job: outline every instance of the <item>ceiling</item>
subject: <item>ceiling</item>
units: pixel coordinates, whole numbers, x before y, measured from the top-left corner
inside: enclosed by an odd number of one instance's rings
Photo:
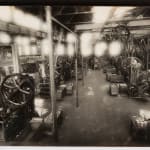
[[[71,29],[74,30],[75,25],[81,24],[85,24],[92,23],[93,15],[92,8],[95,6],[76,6],[70,5],[72,6],[66,5],[60,5],[56,6],[52,6],[52,16],[54,17],[62,23]],[[135,7],[132,9],[124,13],[124,17],[120,19],[124,20],[126,18],[134,19],[135,18],[139,16],[146,17],[150,17],[150,6],[146,7],[140,6],[142,7]],[[33,14],[45,20],[45,11],[44,6],[16,6],[19,8],[25,11]],[[109,20],[113,18],[113,13],[109,19]],[[121,10],[124,8],[122,7],[120,7]],[[118,9],[119,7],[115,7]],[[101,6],[100,7],[101,9]]]
[[[53,16],[56,18],[61,22],[67,26],[73,29],[74,25],[81,24],[85,24],[92,23],[93,14],[92,10],[93,6],[56,6],[52,8]],[[124,14],[124,17],[121,19],[124,20],[126,18],[135,18],[142,15],[144,17],[149,17],[150,15],[150,7],[136,7],[132,9]],[[120,7],[121,8],[119,9],[123,9],[123,7]],[[112,17],[113,19],[113,15],[112,13]],[[118,9],[119,7],[116,7]],[[100,6],[99,8],[101,8]],[[111,19],[110,17],[109,19]]]
[[[91,11],[92,7],[90,6],[64,6],[58,7],[60,6],[55,6],[53,7],[52,8],[52,15],[56,18],[61,22],[69,27],[71,27],[71,28],[76,24],[83,22],[90,22],[92,19],[92,13]]]

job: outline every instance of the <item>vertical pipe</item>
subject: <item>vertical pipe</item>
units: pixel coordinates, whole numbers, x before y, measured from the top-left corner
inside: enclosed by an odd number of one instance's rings
[[[45,62],[45,54],[43,52],[43,40],[42,42],[41,40],[39,44],[41,45],[39,45],[42,59],[41,70],[42,78],[46,77],[46,73]]]
[[[19,63],[19,56],[18,52],[19,54],[18,47],[16,44],[14,39],[15,37],[16,36],[12,35],[11,36],[12,41],[10,42],[12,42],[11,45],[13,57],[14,72],[15,73],[19,73],[20,72]],[[14,15],[15,7],[14,6],[10,6],[11,14],[11,22],[15,23],[14,22],[14,17],[15,13]]]
[[[80,41],[79,39],[77,43],[78,45],[77,49],[79,54],[80,51],[81,59],[81,61],[82,65],[81,63],[82,71],[82,84],[84,87],[84,59],[82,55],[81,56],[81,52],[80,48],[81,46],[80,45]],[[80,34],[79,35],[78,33],[77,38],[80,39]]]
[[[85,68],[86,66],[85,71],[85,76],[87,74],[88,66],[88,58],[86,58],[85,62],[86,60],[86,65]]]
[[[18,50],[17,46],[14,41],[14,36],[11,36],[12,42],[11,42],[12,56],[14,69],[14,73],[19,73],[20,72],[19,65],[19,57]]]
[[[40,40],[38,42],[38,46],[41,56],[42,60],[41,67],[41,74],[42,78],[46,77],[45,69],[46,71],[45,67],[45,64],[44,59],[45,61],[45,56],[43,52],[42,51],[43,46],[42,48],[42,42],[44,41]]]
[[[75,63],[75,73],[76,75],[75,74],[76,80],[76,107],[79,107],[79,103],[78,94],[78,39],[76,39],[75,48],[76,52]]]
[[[15,61],[16,73],[19,73],[20,72],[19,63],[19,57],[17,45],[14,43],[13,47],[14,49],[15,57]]]
[[[37,46],[38,44],[38,50],[40,54],[42,59],[41,68],[41,74],[42,78],[45,78],[46,76],[46,72],[45,69],[46,71],[45,66],[45,61],[44,63],[45,59],[45,56],[43,50],[42,52],[43,44],[44,39],[38,39]],[[43,26],[43,22],[40,22],[40,26],[41,30],[43,28],[42,24]],[[42,13],[40,11],[40,17],[42,17]]]
[[[52,133],[54,136],[56,141],[58,137],[57,134],[57,124],[56,109],[56,100],[55,89],[54,74],[54,54],[53,47],[52,32],[52,23],[51,8],[50,6],[46,6],[46,18],[48,30],[48,37],[49,43],[48,41],[49,53],[49,68],[50,80],[49,78],[50,84],[49,82],[50,86],[50,91],[51,101],[51,105],[52,111],[51,109],[52,117],[53,124],[52,127]]]
[[[15,53],[15,49],[13,43],[11,43],[12,55],[12,59],[13,63],[14,73],[17,73],[16,60]]]
[[[83,56],[81,56],[82,58],[82,84],[84,87],[84,61]]]

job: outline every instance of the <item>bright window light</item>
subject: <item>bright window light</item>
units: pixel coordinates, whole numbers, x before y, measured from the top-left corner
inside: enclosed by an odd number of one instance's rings
[[[11,17],[12,15],[11,10],[11,6],[0,6],[0,20],[7,21],[5,22],[10,22],[12,18]]]
[[[113,18],[118,19],[122,18],[127,14],[128,14],[130,10],[134,9],[136,7],[117,7],[116,11],[114,13]]]
[[[95,56],[99,57],[103,55],[104,55],[104,54],[107,49],[107,43],[103,41],[96,43],[95,47],[94,48],[94,52]]]
[[[110,15],[111,15],[111,11],[113,7],[107,7],[97,6],[92,8],[93,16],[93,22],[96,23],[104,23],[108,20]]]
[[[61,56],[65,55],[65,48],[63,44],[59,43],[56,45],[56,47],[55,51],[57,56]]]
[[[15,43],[19,44],[17,45],[22,44],[22,37],[20,36],[16,36],[15,39]]]
[[[24,45],[24,55],[30,55],[30,49],[29,45]]]
[[[84,33],[83,33],[80,38],[81,43],[80,47],[81,45],[80,50],[81,48],[81,54],[83,57],[87,57],[91,55],[92,55],[93,52],[92,47],[92,33],[88,32]]]
[[[21,45],[17,45],[18,49],[19,56],[22,56],[23,54],[22,50],[23,52],[22,47]]]
[[[74,56],[75,50],[74,44],[70,44],[70,42],[67,46],[67,55],[71,57]]]
[[[37,49],[36,45],[31,45],[31,54],[33,55],[37,55]]]
[[[24,55],[24,53],[23,50],[24,52],[23,45],[23,37],[19,36],[16,36],[14,40],[17,45],[18,49],[19,56]]]
[[[26,55],[30,55],[31,53],[30,45],[29,44],[29,38],[27,37],[22,37],[23,51],[25,56]]]
[[[109,48],[109,52],[110,56],[116,56],[120,55],[120,54],[122,50],[122,43],[119,41],[112,41],[114,42],[110,43]]]
[[[6,44],[10,43],[11,41],[11,39],[9,35],[5,32],[0,32],[0,42]]]
[[[30,45],[30,39],[27,37],[17,36],[15,39],[15,41],[18,47],[19,55],[30,55],[34,53],[33,51],[32,53],[32,47]]]
[[[27,37],[22,37],[22,41],[24,45],[29,44],[29,38]]]
[[[14,11],[14,16],[13,16],[14,18],[14,22],[19,25],[23,25],[26,24],[25,20],[25,16],[24,12],[15,8]]]
[[[47,26],[48,28],[47,23],[43,23],[45,22],[41,23],[41,30],[45,32],[47,32]]]
[[[22,11],[16,8],[14,10],[14,22],[19,25],[30,28],[38,30],[40,30],[41,26],[41,20],[37,17],[27,13],[25,13]]]
[[[24,25],[27,27],[32,28],[38,30],[40,30],[40,27],[42,27],[41,24],[42,24],[40,19],[35,16],[29,14],[25,14],[25,20],[26,20]]]
[[[76,40],[75,36],[73,34],[69,33],[67,35],[67,39],[68,43],[74,43]]]
[[[44,55],[48,55],[49,53],[49,43],[47,42],[49,42],[46,38],[44,41],[43,39],[41,44],[42,52],[40,52]]]

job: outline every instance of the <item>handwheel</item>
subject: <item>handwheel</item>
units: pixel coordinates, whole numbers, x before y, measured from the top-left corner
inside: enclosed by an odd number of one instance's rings
[[[32,81],[30,77],[26,75],[20,74],[11,74],[13,75],[6,76],[6,77],[3,81],[1,86],[1,90],[2,96],[4,100],[5,101],[16,106],[22,106],[26,104],[29,100],[33,98],[34,94],[34,86]]]

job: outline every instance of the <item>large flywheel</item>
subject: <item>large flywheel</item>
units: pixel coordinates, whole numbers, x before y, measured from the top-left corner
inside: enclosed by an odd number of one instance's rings
[[[3,81],[1,87],[1,95],[2,93],[4,103],[7,102],[16,106],[22,106],[29,102],[32,98],[33,100],[34,94],[34,84],[32,79],[30,79],[30,77],[26,75],[20,74],[11,74],[13,75],[6,76],[6,77]]]

